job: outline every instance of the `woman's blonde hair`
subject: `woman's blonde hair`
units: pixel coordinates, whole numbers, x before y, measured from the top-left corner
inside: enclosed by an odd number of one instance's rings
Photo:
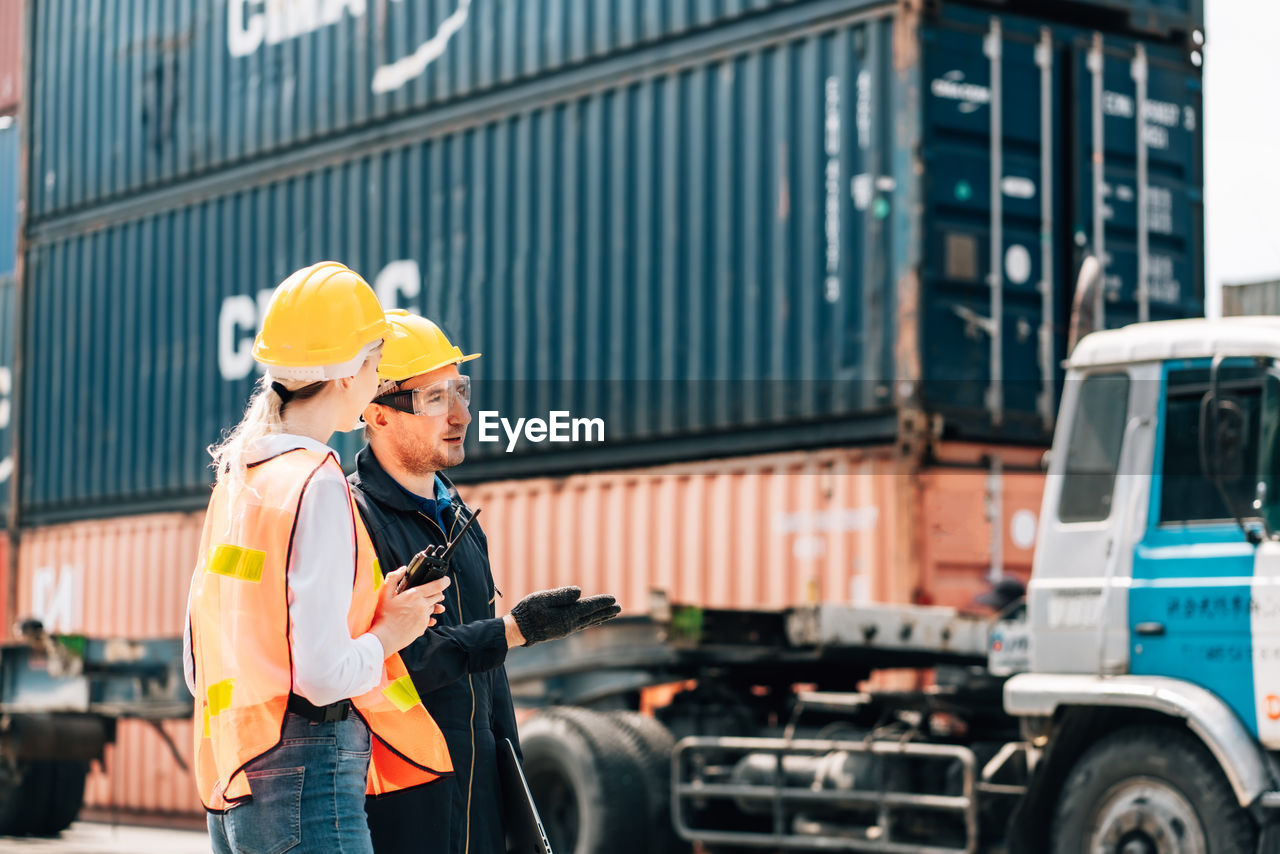
[[[289,400],[300,400],[314,397],[329,381],[313,382],[275,379],[267,372],[260,377],[240,422],[219,442],[209,446],[208,451],[213,459],[212,463],[218,483],[228,482],[233,486],[243,482],[251,452],[258,440],[266,436],[283,432],[282,414],[286,403],[274,386],[284,387],[289,393]]]

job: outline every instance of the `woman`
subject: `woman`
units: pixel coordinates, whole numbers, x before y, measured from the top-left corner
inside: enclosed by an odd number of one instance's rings
[[[253,355],[267,369],[241,423],[211,451],[217,476],[188,602],[187,651],[188,683],[196,699],[196,777],[216,853],[372,852],[363,806],[366,793],[377,794],[429,783],[452,770],[444,740],[421,704],[397,653],[431,625],[449,579],[402,591],[404,567],[383,578],[334,451],[325,444],[333,432],[353,429],[377,388],[376,370],[387,323],[375,294],[359,275],[337,262],[323,262],[295,272],[275,289]]]

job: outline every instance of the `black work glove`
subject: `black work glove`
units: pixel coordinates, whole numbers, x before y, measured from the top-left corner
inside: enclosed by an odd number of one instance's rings
[[[575,585],[532,593],[516,604],[510,612],[525,640],[525,645],[556,639],[604,622],[618,615],[621,611],[614,596],[603,594],[581,599],[581,589]]]

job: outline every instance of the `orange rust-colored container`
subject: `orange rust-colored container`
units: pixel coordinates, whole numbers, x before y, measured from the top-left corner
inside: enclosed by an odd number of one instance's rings
[[[614,592],[626,612],[645,612],[651,589],[664,590],[673,601],[717,607],[780,607],[821,601],[902,603],[920,602],[964,607],[984,588],[992,571],[1028,578],[1044,477],[1038,470],[1040,451],[957,444],[940,447],[936,463],[915,471],[890,447],[798,452],[654,468],[463,486],[463,499],[483,509],[495,579],[508,607],[530,591],[563,584],[578,584],[586,590]]]
[[[468,504],[482,508],[502,613],[528,592],[565,583],[616,594],[627,613],[646,612],[653,588],[666,591],[673,601],[723,607],[778,607],[821,601],[969,605],[993,570],[1027,579],[1044,476],[1038,470],[1040,451],[944,443],[928,466],[915,470],[891,447],[806,451],[612,472],[466,485],[460,488]],[[39,615],[55,630],[101,636],[156,637],[180,635],[189,580],[199,540],[203,514],[162,514],[75,523],[25,531],[21,541],[16,616]],[[194,785],[154,730],[139,722],[123,721],[104,773],[95,769],[86,795],[89,806],[133,812],[199,814]],[[164,726],[189,763],[190,724],[178,720]]]
[[[187,592],[200,536],[204,514],[158,514],[73,523],[24,531],[20,543],[18,588],[15,616],[39,616],[52,631],[102,637],[158,638],[182,635]],[[201,807],[191,775],[183,771],[158,733],[149,725],[132,719],[119,722],[116,745],[107,748],[105,769],[94,766],[86,788],[86,807],[154,814],[199,814]],[[191,724],[186,720],[165,722],[164,727],[190,768]]]
[[[0,0],[0,116],[16,112],[20,104],[22,92],[22,76],[23,16],[24,0]]]

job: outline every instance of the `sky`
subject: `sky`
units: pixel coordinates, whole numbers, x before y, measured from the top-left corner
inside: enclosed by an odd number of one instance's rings
[[[1280,278],[1280,100],[1275,93],[1280,80],[1280,51],[1274,35],[1280,31],[1280,3],[1265,0],[1206,0],[1204,67],[1206,259],[1207,311],[1213,317],[1219,312],[1221,283]]]

